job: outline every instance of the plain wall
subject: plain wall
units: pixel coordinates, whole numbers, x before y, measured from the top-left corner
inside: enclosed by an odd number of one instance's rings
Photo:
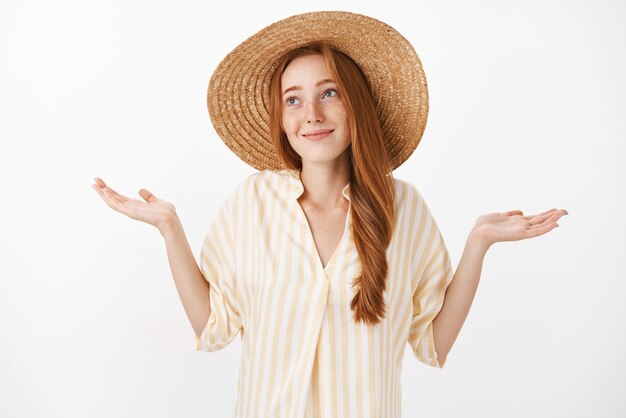
[[[272,22],[301,12],[330,9],[368,14],[395,27],[415,46],[426,72],[430,97],[429,121],[419,147],[393,175],[413,183],[424,196],[440,228],[456,269],[469,232],[480,214],[518,209],[529,215],[560,207],[570,211],[555,230],[534,239],[496,244],[487,253],[477,294],[464,326],[441,371],[418,362],[407,347],[402,378],[403,417],[622,417],[626,415],[625,308],[625,185],[624,154],[626,98],[626,7],[622,1],[476,1],[352,2],[222,2],[108,1],[3,2],[0,6],[0,306],[0,417],[232,417],[241,349],[239,335],[227,348],[215,353],[195,352],[193,333],[171,277],[163,240],[155,228],[110,210],[90,186],[98,175],[120,193],[138,199],[141,187],[175,204],[197,260],[203,237],[222,201],[254,170],[231,153],[212,128],[206,106],[206,90],[211,73],[224,56],[240,42]]]

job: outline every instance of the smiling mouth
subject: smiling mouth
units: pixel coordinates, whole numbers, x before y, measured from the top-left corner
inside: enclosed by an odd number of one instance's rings
[[[335,130],[326,130],[324,131],[320,131],[315,133],[303,134],[303,137],[310,140],[320,140],[330,135]]]

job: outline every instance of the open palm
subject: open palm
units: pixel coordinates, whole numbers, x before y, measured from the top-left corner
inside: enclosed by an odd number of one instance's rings
[[[515,241],[534,237],[545,234],[558,226],[557,221],[564,215],[568,214],[566,210],[551,209],[536,215],[524,216],[521,210],[514,210],[503,213],[491,213],[480,216],[477,220],[474,229],[479,232],[488,245],[498,242],[505,241]]]
[[[132,199],[120,194],[106,185],[104,181],[98,177],[93,179],[97,182],[92,186],[109,207],[133,219],[145,222],[155,226],[160,230],[176,216],[175,208],[173,204],[162,199],[159,199],[146,189],[139,189],[139,195],[145,200]]]

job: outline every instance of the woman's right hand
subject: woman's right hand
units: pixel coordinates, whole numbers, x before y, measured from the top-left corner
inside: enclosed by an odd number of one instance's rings
[[[146,202],[136,199],[132,199],[118,193],[105,184],[103,180],[98,177],[95,177],[96,184],[92,184],[92,186],[109,207],[132,218],[156,226],[161,232],[171,222],[177,218],[174,205],[169,202],[158,198],[146,189],[140,189],[139,194]]]

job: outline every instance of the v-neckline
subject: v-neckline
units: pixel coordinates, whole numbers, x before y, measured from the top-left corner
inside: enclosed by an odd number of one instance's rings
[[[344,241],[347,234],[349,217],[350,217],[351,205],[351,201],[349,200],[348,208],[344,222],[343,230],[341,238],[327,262],[326,266],[324,266],[315,242],[312,230],[305,213],[299,201],[296,200],[296,203],[299,208],[299,211],[304,219],[305,227],[307,231],[308,238],[311,242],[317,266],[323,271],[328,280],[328,274],[329,268],[334,262],[338,252]]]

